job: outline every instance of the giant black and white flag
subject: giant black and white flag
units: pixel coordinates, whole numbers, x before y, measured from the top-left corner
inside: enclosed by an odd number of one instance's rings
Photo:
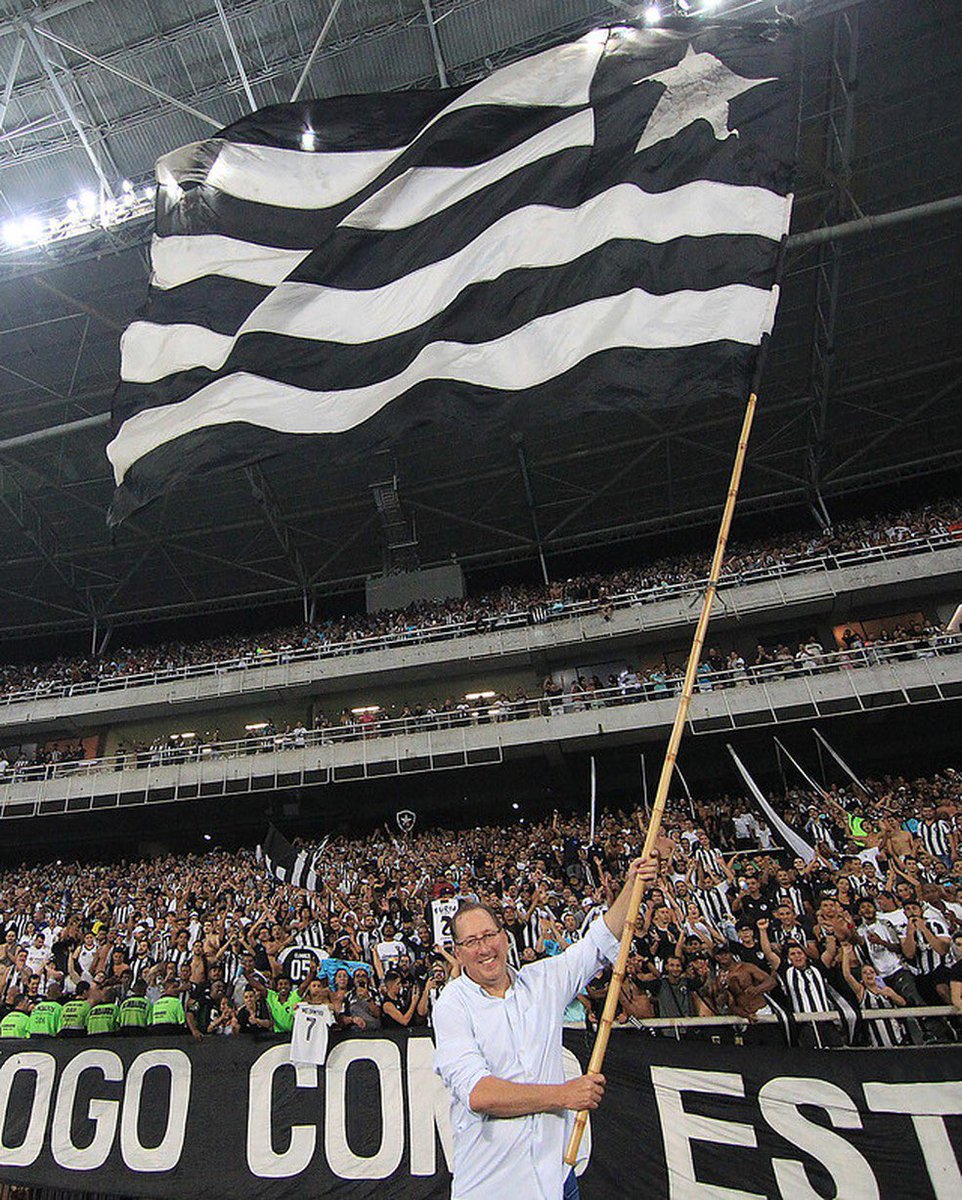
[[[319,858],[329,839],[324,839],[315,851],[298,850],[271,824],[263,844],[257,847],[257,861],[264,863],[270,873],[279,881],[307,891],[319,891],[323,882],[317,870]]]
[[[445,420],[471,440],[519,421],[561,421],[590,409],[638,409],[703,400],[745,399],[761,339],[771,329],[777,300],[776,260],[789,224],[796,130],[795,36],[772,27],[690,23],[676,29],[607,28],[529,57],[464,88],[346,97],[271,107],[246,117],[216,136],[166,154],[157,163],[158,194],[149,305],[123,335],[121,374],[108,453],[118,486],[110,519],[115,523],[172,484],[208,469],[263,458],[308,435],[322,439],[319,453],[340,459],[391,443],[416,423]]]

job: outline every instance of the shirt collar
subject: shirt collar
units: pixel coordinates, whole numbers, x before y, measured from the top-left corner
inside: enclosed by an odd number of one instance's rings
[[[506,967],[509,978],[509,985],[504,997],[499,997],[493,996],[480,984],[472,980],[465,970],[461,977],[469,988],[486,999],[491,1000],[506,999],[508,994],[513,990],[519,978],[519,972],[514,969],[509,963]]]

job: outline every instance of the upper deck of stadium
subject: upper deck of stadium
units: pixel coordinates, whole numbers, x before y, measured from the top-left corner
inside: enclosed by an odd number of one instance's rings
[[[521,5],[498,0],[348,0],[332,5],[237,0],[225,6],[226,25],[212,3],[112,6],[90,0],[60,0],[10,12],[0,23],[0,60],[6,64],[0,179],[7,215],[0,247],[0,374],[3,384],[0,448],[0,536],[4,550],[0,627],[9,634],[118,625],[166,615],[220,611],[353,587],[384,566],[383,527],[370,485],[393,481],[422,566],[458,559],[469,573],[505,564],[537,564],[539,544],[553,574],[568,575],[573,553],[657,531],[710,524],[724,495],[740,412],[685,408],[661,415],[589,415],[573,426],[526,430],[523,441],[449,442],[448,434],[425,429],[364,472],[299,454],[179,489],[126,523],[112,541],[103,519],[112,492],[104,422],[118,374],[120,333],[145,299],[150,228],[147,197],[157,156],[257,107],[288,99],[306,68],[305,92],[320,95],[467,83],[500,64],[595,26],[636,17],[635,6],[586,0]],[[744,514],[812,504],[823,513],[851,493],[953,469],[962,451],[956,408],[962,353],[956,310],[961,246],[958,213],[944,210],[882,229],[791,249],[741,504]],[[953,4],[814,0],[783,5],[801,23],[804,52],[800,166],[792,235],[956,198],[962,191],[962,121],[957,103],[962,27]],[[771,18],[775,5],[760,2],[715,4],[718,18]],[[108,187],[129,219],[100,223],[96,192]],[[59,218],[70,235],[30,245],[29,230]],[[82,233],[92,195],[98,215]]]

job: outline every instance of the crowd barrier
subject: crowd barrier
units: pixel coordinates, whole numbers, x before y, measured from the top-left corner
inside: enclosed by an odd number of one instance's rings
[[[468,637],[479,633],[513,629],[597,613],[608,605],[614,611],[704,592],[708,582],[706,577],[633,589],[597,600],[545,600],[524,608],[471,619],[408,629],[384,635],[362,636],[307,647],[257,651],[225,659],[154,670],[101,676],[95,679],[61,683],[43,682],[34,687],[0,693],[0,706],[9,706],[33,700],[114,692],[240,671],[247,672],[292,663],[309,662]],[[962,541],[956,533],[945,533],[841,552],[788,560],[784,562],[721,575],[719,590],[814,573],[827,574],[849,567],[896,560],[951,548],[958,549]]]
[[[678,1039],[685,1030],[708,1030],[735,1029],[741,1032],[754,1025],[779,1026],[782,1022],[774,1013],[761,1013],[751,1019],[734,1015],[683,1017],[633,1018],[629,1023],[612,1026],[613,1030],[624,1030],[630,1028],[657,1030],[670,1030]],[[962,1012],[952,1005],[916,1006],[908,1005],[889,1009],[869,1009],[860,1011],[859,1017],[868,1022],[933,1018],[961,1018]],[[792,1020],[799,1025],[843,1024],[841,1012],[833,1010],[792,1014]],[[570,1030],[583,1027],[579,1023],[566,1025]]]

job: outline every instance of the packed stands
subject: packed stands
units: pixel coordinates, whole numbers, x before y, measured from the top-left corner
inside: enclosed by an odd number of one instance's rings
[[[506,587],[491,595],[424,604],[399,612],[347,614],[315,623],[266,631],[255,637],[244,635],[113,649],[101,658],[62,658],[46,663],[0,665],[0,702],[12,703],[36,696],[76,695],[115,687],[350,654],[425,641],[447,640],[490,629],[545,622],[590,611],[610,615],[616,609],[652,602],[699,589],[706,581],[710,554],[664,558],[638,568],[605,575],[584,575],[543,587]],[[796,573],[837,569],[886,557],[901,557],[959,545],[960,503],[951,501],[912,510],[838,524],[833,531],[786,534],[743,546],[733,542],[721,582],[723,588]]]
[[[81,1002],[59,1011],[75,1034],[84,1031],[85,1005],[112,1018],[95,1032],[111,1032],[123,1014],[149,1023],[152,1003],[169,1031],[172,1001],[180,1001],[182,1029],[195,1035],[264,1034],[289,1028],[290,1009],[316,974],[312,994],[332,1006],[343,1031],[429,1024],[433,1001],[458,967],[445,919],[460,900],[481,901],[501,914],[515,968],[561,951],[602,911],[644,835],[643,811],[604,814],[590,845],[585,821],[569,816],[455,830],[440,828],[395,835],[386,828],[307,846],[322,883],[311,894],[276,880],[251,850],[169,855],[132,862],[26,864],[0,873],[0,995],[4,1013],[27,1012],[45,999]],[[891,776],[865,783],[866,791],[788,789],[777,801],[784,820],[815,850],[809,863],[780,847],[762,814],[728,795],[669,809],[658,845],[662,873],[638,920],[627,982],[618,1016],[620,1025],[692,1017],[724,1017],[751,1036],[812,1040],[801,979],[811,978],[826,1011],[839,1009],[839,1020],[817,1034],[821,1043],[956,1040],[960,1024],[939,1014],[901,1020],[895,1010],[953,1004],[962,1015],[962,776],[950,769],[917,780]],[[570,1021],[596,1021],[606,981],[600,977],[573,1006]],[[883,1021],[860,1021],[859,1011],[882,1007],[892,1015]]]

